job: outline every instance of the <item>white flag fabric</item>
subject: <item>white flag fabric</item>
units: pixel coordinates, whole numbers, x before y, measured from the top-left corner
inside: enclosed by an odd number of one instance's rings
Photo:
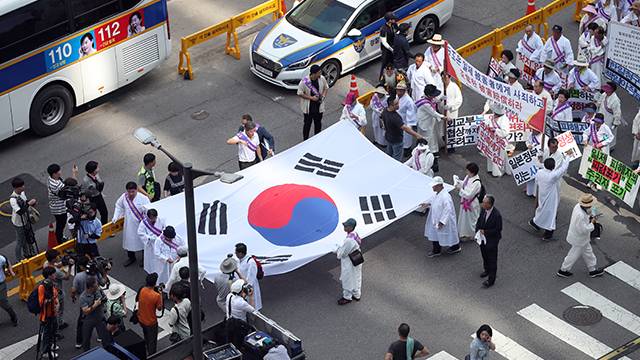
[[[340,121],[317,135],[277,155],[240,172],[245,178],[232,184],[227,184],[216,181],[195,188],[195,205],[199,263],[206,269],[209,279],[219,272],[219,265],[226,255],[234,252],[234,245],[241,242],[247,245],[249,253],[260,258],[267,276],[291,271],[335,250],[345,238],[342,222],[353,217],[357,222],[356,231],[363,239],[411,212],[434,195],[430,185],[432,179],[396,161],[374,146],[349,122]],[[173,225],[180,236],[187,238],[184,202],[184,194],[179,194],[149,205],[157,210],[166,225]],[[452,187],[446,184],[446,190],[450,191]]]

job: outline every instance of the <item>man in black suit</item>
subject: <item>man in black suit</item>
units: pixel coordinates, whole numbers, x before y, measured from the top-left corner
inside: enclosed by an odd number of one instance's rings
[[[491,195],[486,195],[482,201],[482,209],[476,224],[476,232],[480,232],[486,239],[480,244],[480,248],[483,260],[484,271],[480,276],[489,278],[482,283],[485,288],[491,287],[495,282],[497,269],[498,243],[501,238],[502,224],[502,218],[500,213],[494,206],[495,198]]]

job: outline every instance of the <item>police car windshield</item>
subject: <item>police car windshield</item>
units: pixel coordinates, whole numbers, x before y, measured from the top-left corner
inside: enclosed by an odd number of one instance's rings
[[[344,4],[336,0],[306,0],[286,16],[289,23],[302,30],[317,36],[327,38],[332,38],[336,36],[353,13],[355,9]]]

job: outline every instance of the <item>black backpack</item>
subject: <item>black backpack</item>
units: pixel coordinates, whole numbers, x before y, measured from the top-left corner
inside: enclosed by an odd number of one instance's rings
[[[479,202],[481,203],[483,200],[486,194],[486,191],[484,186],[480,180],[481,179],[477,179],[473,181],[476,182],[480,182],[481,186],[479,193],[476,196]]]
[[[29,312],[36,315],[40,314],[41,310],[40,302],[39,301],[38,290],[41,284],[39,283],[32,291],[29,296],[27,300],[27,307]]]

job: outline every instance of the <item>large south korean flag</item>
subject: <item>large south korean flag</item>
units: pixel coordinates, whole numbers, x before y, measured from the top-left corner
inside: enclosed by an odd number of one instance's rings
[[[266,275],[280,274],[293,270],[335,250],[346,237],[341,223],[352,216],[358,223],[356,230],[363,239],[411,212],[434,195],[430,185],[432,179],[392,159],[373,145],[348,122],[340,121],[319,134],[267,160],[240,172],[245,178],[232,184],[227,184],[216,181],[195,188],[195,214],[198,237],[198,249],[199,263],[207,270],[208,278],[219,272],[219,265],[226,255],[234,252],[234,244],[241,242],[246,243],[250,253],[262,260]],[[177,195],[152,204],[167,225],[174,226],[179,235],[186,239],[186,225],[183,195]]]

